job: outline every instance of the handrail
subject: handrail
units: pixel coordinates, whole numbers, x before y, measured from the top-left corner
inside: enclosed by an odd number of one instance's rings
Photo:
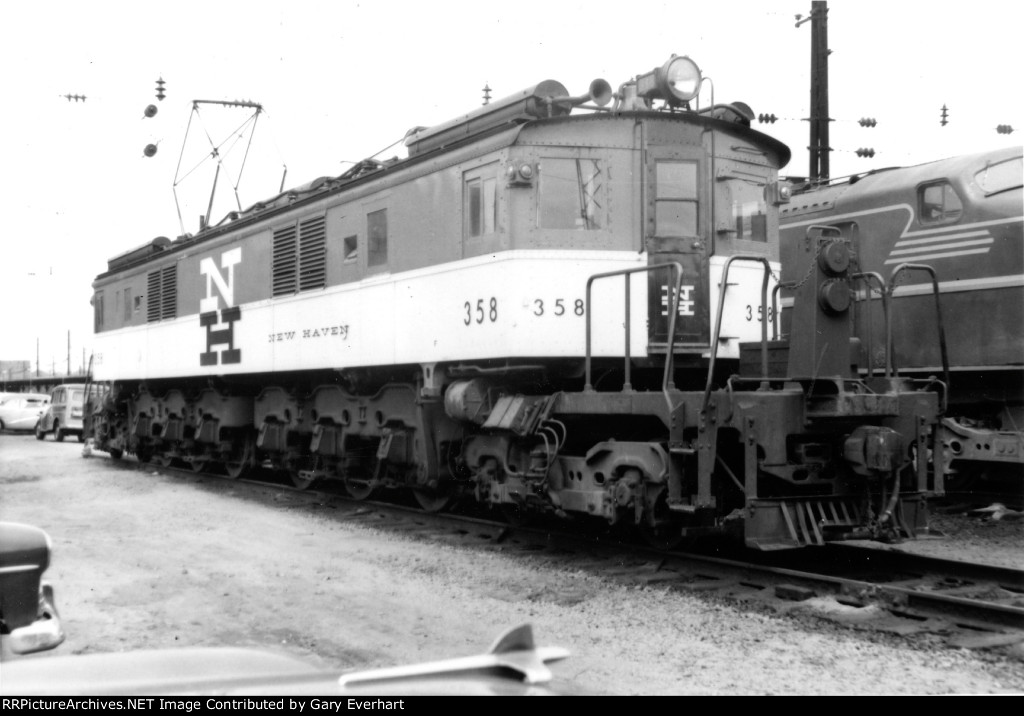
[[[761,306],[767,306],[767,288],[769,279],[771,275],[771,266],[767,257],[737,254],[729,257],[724,265],[720,286],[718,307],[714,332],[711,338],[711,353],[705,390],[701,410],[701,416],[705,415],[709,401],[721,329],[722,316],[724,311],[725,296],[727,291],[729,269],[734,261],[753,261],[762,263],[764,267],[764,274],[761,292]],[[761,322],[762,337],[761,342],[762,377],[767,380],[768,374],[767,331],[767,315]]]
[[[772,340],[778,340],[780,335],[779,327],[780,319],[780,315],[778,307],[778,296],[782,289],[792,290],[796,284],[794,281],[784,282],[779,281],[774,285],[772,292]]]
[[[624,269],[592,275],[587,281],[586,290],[586,336],[585,381],[584,392],[594,392],[591,378],[592,348],[592,333],[591,324],[592,304],[591,300],[592,284],[599,279],[620,276],[625,278],[625,380],[624,390],[631,390],[630,344],[631,332],[630,309],[631,275],[639,272],[650,273],[666,269],[675,273],[675,290],[672,296],[668,332],[668,347],[662,388],[671,411],[673,407],[667,391],[674,386],[671,379],[673,367],[676,322],[684,267],[678,262],[667,263]]]
[[[888,321],[889,321],[888,294],[888,289],[882,276],[876,272],[862,272],[851,274],[851,279],[855,281],[862,278],[868,285],[866,291],[867,300],[866,319],[866,330],[868,341],[867,349],[868,363],[867,371],[869,379],[874,376],[873,363],[873,352],[871,308],[871,288],[870,284],[872,279],[878,282],[878,289],[881,295],[883,303],[883,317],[886,324],[886,336],[889,332]],[[886,365],[889,366],[889,346],[887,342],[886,348]]]
[[[941,358],[943,370],[943,376],[947,391],[950,387],[948,354],[941,312],[939,287],[935,271],[931,266],[923,264],[903,263],[895,267],[892,272],[887,290],[891,299],[896,286],[896,279],[899,274],[905,271],[925,271],[930,275],[935,299],[936,318]],[[891,321],[887,315],[887,353],[894,356]],[[895,363],[894,357],[891,362]]]

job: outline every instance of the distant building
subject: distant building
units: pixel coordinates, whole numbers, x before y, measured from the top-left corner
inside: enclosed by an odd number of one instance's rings
[[[31,361],[6,361],[0,360],[0,381],[24,380],[33,377],[34,373]]]

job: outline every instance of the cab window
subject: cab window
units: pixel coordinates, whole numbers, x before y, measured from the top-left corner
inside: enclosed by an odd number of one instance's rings
[[[1009,160],[989,165],[975,175],[975,180],[986,196],[1022,186],[1024,174],[1024,158],[1018,157]]]
[[[464,237],[473,238],[495,233],[497,229],[497,164],[493,163],[464,174]]]
[[[607,170],[600,160],[580,158],[542,158],[540,165],[539,214],[539,226],[544,229],[601,230],[607,227]]]
[[[382,209],[367,214],[367,265],[371,267],[387,265],[388,257],[388,246],[387,209]]]
[[[731,177],[723,182],[723,193],[731,210],[732,225],[729,232],[731,238],[763,242],[767,242],[767,206],[765,198],[766,183],[763,179],[755,180],[736,177]]]
[[[925,185],[919,188],[919,214],[921,223],[934,223],[954,221],[961,216],[963,209],[962,202],[949,182],[943,181]]]
[[[655,180],[655,234],[660,237],[692,237],[698,235],[698,206],[697,163],[693,161],[658,161],[656,165]]]

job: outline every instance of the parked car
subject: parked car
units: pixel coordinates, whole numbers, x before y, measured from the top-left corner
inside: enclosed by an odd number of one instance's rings
[[[571,682],[555,680],[547,664],[567,658],[569,652],[559,647],[535,647],[531,625],[525,624],[503,633],[487,653],[414,665],[341,673],[316,668],[293,656],[279,652],[237,647],[202,647],[54,656],[46,659],[14,660],[4,666],[4,694],[82,696],[97,695],[230,696],[305,695],[373,698],[403,696],[450,696],[583,695]],[[403,708],[401,701],[394,700],[391,705],[376,708]]]
[[[0,653],[5,659],[10,654],[27,654],[54,648],[64,641],[64,632],[55,605],[53,588],[42,580],[43,574],[49,565],[52,551],[50,538],[45,531],[33,526],[11,522],[0,522],[0,643]],[[5,663],[4,670],[10,663]]]
[[[55,387],[50,395],[50,404],[34,429],[37,440],[44,440],[46,435],[52,432],[56,441],[61,443],[67,435],[77,435],[79,442],[84,442],[83,409],[86,386],[82,384],[66,384]]]
[[[321,669],[289,654],[269,650],[234,647],[193,647],[105,653],[55,655],[41,660],[10,657],[54,648],[64,641],[64,633],[54,603],[52,586],[40,580],[51,560],[51,541],[43,530],[23,524],[0,522],[0,636],[3,641],[3,695],[59,695],[63,696],[126,695],[306,695],[360,697],[494,695],[584,695],[571,680],[555,677],[549,666],[570,656],[564,648],[535,645],[531,624],[521,624],[502,633],[486,653],[394,667],[342,672]],[[403,708],[400,700],[388,708]]]
[[[14,394],[0,401],[0,430],[33,430],[50,403],[50,396],[45,394],[30,393]]]

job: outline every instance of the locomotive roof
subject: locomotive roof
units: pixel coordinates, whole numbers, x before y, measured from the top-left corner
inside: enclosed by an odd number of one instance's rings
[[[352,189],[396,170],[403,169],[477,143],[484,143],[489,151],[513,145],[525,127],[589,120],[611,120],[625,118],[677,121],[715,129],[749,139],[774,154],[781,168],[787,164],[791,156],[788,146],[776,139],[750,127],[751,109],[743,103],[719,104],[701,110],[609,109],[593,106],[583,106],[591,112],[584,114],[570,114],[571,110],[551,112],[552,116],[537,117],[535,111],[517,111],[502,104],[508,100],[516,100],[525,104],[536,102],[537,91],[561,88],[559,83],[548,80],[502,101],[495,112],[489,113],[478,110],[431,128],[417,127],[407,133],[406,142],[410,149],[408,158],[381,161],[373,158],[365,159],[336,177],[324,176],[256,203],[239,212],[231,212],[217,223],[208,225],[196,234],[186,234],[172,241],[162,236],[117,255],[108,261],[108,270],[99,277],[151,260],[159,255],[214,238],[286,211],[304,203]],[[563,98],[577,100],[573,107],[580,107],[579,98]],[[489,114],[493,121],[485,121]]]
[[[998,163],[1023,155],[1024,147],[1017,146],[997,149],[934,160],[916,165],[878,169],[862,174],[816,183],[801,179],[789,179],[793,184],[792,201],[788,207],[783,207],[780,217],[782,223],[816,212],[833,210],[838,202],[857,197],[861,198],[875,194],[896,192],[902,190],[912,190],[920,184],[942,178],[950,179],[972,176],[990,164]]]

